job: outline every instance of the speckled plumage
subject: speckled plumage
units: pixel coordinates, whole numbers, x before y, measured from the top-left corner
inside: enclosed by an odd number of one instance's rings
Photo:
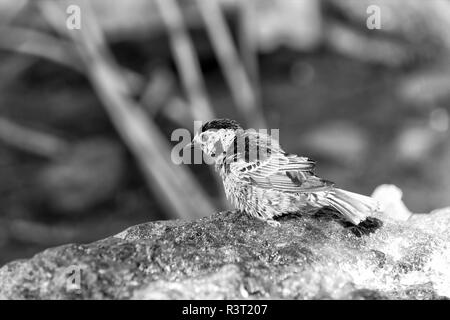
[[[225,192],[227,197],[237,209],[257,218],[276,224],[273,219],[284,214],[303,212],[313,212],[325,206],[330,206],[336,209],[350,222],[357,224],[364,220],[377,209],[377,203],[372,198],[335,188],[332,182],[319,178],[314,174],[315,162],[308,158],[286,153],[280,146],[278,142],[266,134],[242,129],[234,120],[218,119],[207,123],[203,126],[201,132],[193,141],[201,146],[203,151],[215,159],[215,166],[223,181]]]

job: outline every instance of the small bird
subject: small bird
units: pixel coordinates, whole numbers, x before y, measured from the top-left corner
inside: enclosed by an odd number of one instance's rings
[[[226,196],[238,210],[264,221],[274,226],[281,225],[274,219],[287,214],[295,214],[301,212],[314,213],[324,207],[331,207],[338,211],[348,222],[357,225],[379,210],[377,201],[370,197],[336,188],[332,182],[322,179],[314,174],[315,162],[309,158],[287,153],[281,148],[278,141],[264,132],[257,132],[253,130],[244,130],[236,121],[227,119],[216,119],[205,123],[193,139],[190,146],[200,146],[203,152],[214,159],[216,170],[222,178]]]

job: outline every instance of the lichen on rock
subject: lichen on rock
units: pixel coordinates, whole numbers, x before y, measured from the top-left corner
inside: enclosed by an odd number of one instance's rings
[[[7,299],[259,299],[263,298],[286,299],[433,299],[450,297],[450,216],[448,208],[425,215],[414,215],[406,221],[397,221],[382,215],[383,226],[370,234],[359,236],[327,215],[281,217],[281,226],[277,228],[236,212],[224,212],[194,221],[179,220],[152,222],[131,227],[117,235],[89,244],[71,244],[45,250],[30,259],[11,262],[0,269],[0,298]],[[67,282],[69,266],[80,268],[80,289],[72,289]]]

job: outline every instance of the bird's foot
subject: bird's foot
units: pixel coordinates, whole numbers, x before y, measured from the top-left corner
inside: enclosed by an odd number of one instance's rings
[[[236,214],[243,214],[243,211],[238,209],[235,209],[231,211],[233,212],[231,213]]]
[[[270,219],[272,220],[266,220],[266,221],[270,226],[275,227],[279,227],[281,226],[280,222]]]

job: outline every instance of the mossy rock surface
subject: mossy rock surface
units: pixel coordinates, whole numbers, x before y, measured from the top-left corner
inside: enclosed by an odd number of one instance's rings
[[[281,226],[276,228],[236,212],[223,212],[195,221],[163,221],[147,223],[131,227],[117,235],[89,244],[71,244],[45,250],[30,259],[10,262],[0,269],[0,298],[8,299],[245,299],[434,299],[450,297],[450,208],[423,215],[413,215],[407,222],[399,222],[380,216],[383,226],[370,234],[359,236],[328,215],[284,217],[280,219]],[[79,288],[69,284],[70,275],[79,270]]]

